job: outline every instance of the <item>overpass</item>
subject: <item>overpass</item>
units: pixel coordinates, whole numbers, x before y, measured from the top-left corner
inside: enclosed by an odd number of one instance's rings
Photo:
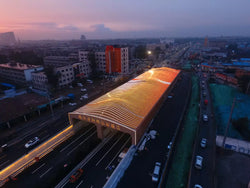
[[[162,102],[166,97],[177,78],[180,72],[179,70],[163,67],[159,68],[153,68],[113,90],[97,99],[78,109],[68,114],[70,122],[73,126],[77,126],[82,122],[94,123],[97,128],[97,133],[99,138],[103,139],[108,131],[115,130],[130,134],[132,138],[132,144],[137,144],[141,138],[155,114],[159,109]]]
[[[130,134],[132,138],[132,144],[137,144],[144,133],[151,120],[159,109],[162,102],[167,97],[168,93],[176,80],[180,72],[181,71],[169,68],[154,68],[150,70],[124,84],[108,93],[80,108],[75,111],[68,114],[71,125],[56,135],[40,145],[7,167],[0,171],[0,187],[12,179],[24,170],[49,153],[59,145],[73,135],[82,126],[92,123],[97,127],[98,137],[102,139],[105,135],[105,132],[115,130]]]

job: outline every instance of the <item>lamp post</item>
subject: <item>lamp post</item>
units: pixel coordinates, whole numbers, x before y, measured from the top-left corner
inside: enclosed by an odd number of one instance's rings
[[[52,106],[51,101],[50,95],[48,89],[46,93],[47,94],[47,98],[48,98],[51,112],[52,116],[53,118],[54,116],[54,114]]]
[[[237,99],[239,102],[239,98],[238,100],[235,96],[233,102],[231,109],[230,115],[228,121],[226,129],[223,140],[222,145],[223,148],[225,148],[225,143],[229,128],[231,121],[232,116],[236,101]]]

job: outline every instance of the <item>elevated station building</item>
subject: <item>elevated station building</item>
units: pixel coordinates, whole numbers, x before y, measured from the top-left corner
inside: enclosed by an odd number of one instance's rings
[[[73,126],[77,126],[80,122],[93,123],[97,128],[97,134],[100,139],[104,138],[106,133],[113,130],[119,131],[130,134],[132,138],[132,144],[137,145],[152,119],[156,114],[161,106],[162,103],[170,92],[171,88],[175,83],[180,72],[179,70],[163,67],[161,68],[153,68],[113,90],[82,107],[68,114],[70,122]]]

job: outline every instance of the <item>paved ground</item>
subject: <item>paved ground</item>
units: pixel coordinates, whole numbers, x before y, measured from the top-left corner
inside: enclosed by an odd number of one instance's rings
[[[182,112],[189,88],[189,84],[190,76],[185,75],[181,81],[177,82],[174,88],[172,93],[174,93],[173,98],[168,98],[164,103],[162,107],[157,115],[154,120],[150,128],[158,131],[159,135],[156,139],[149,141],[146,146],[148,150],[140,152],[137,156],[135,156],[120,182],[119,181],[118,188],[137,187],[145,187],[149,188],[158,186],[154,182],[153,184],[151,175],[154,168],[155,162],[161,162],[163,165],[167,157],[167,146],[171,140],[173,136],[180,117],[181,113]]]
[[[216,166],[217,172],[216,170],[217,180],[217,186],[215,187],[222,188],[230,188],[228,187],[237,188],[247,188],[247,186],[250,181],[250,156],[249,156],[232,151],[226,150],[220,149],[222,148],[217,148],[216,155],[217,159],[216,160]]]

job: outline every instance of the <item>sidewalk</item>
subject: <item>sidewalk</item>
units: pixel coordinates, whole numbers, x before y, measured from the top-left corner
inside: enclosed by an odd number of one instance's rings
[[[246,154],[250,155],[250,142],[245,141],[237,139],[227,137],[226,140],[225,145],[225,149],[232,150],[237,152]],[[222,147],[222,144],[224,136],[217,135],[216,140],[216,145],[220,147]]]

